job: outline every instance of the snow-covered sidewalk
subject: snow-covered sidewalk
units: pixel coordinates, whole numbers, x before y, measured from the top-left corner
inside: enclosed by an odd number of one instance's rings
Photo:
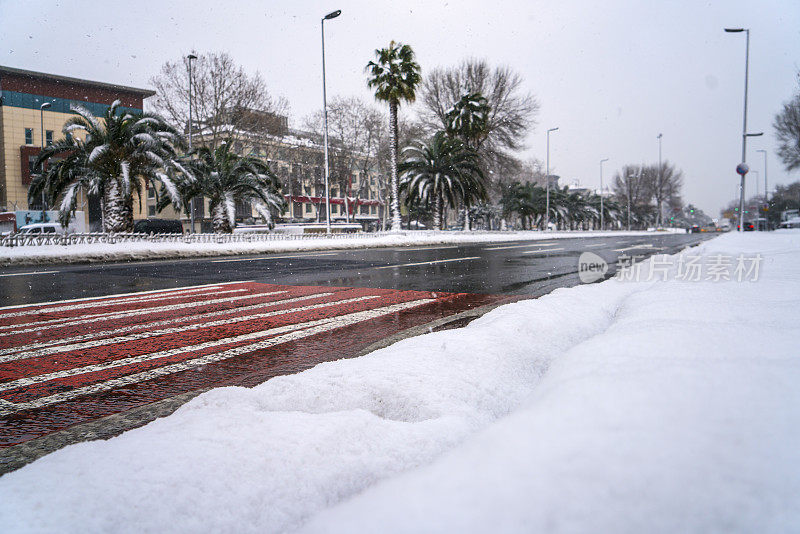
[[[0,531],[19,532],[414,532],[784,532],[800,530],[800,356],[800,232],[728,234],[686,252],[682,258],[658,258],[657,281],[615,280],[553,292],[545,297],[500,307],[464,328],[409,339],[363,357],[323,364],[300,374],[273,379],[253,389],[222,388],[201,395],[170,416],[113,439],[70,446],[0,478]],[[698,281],[677,280],[685,275],[697,256],[706,267]],[[737,265],[760,257],[757,270],[739,271]]]
[[[394,234],[362,235],[356,237],[316,238],[297,240],[290,239],[247,243],[180,243],[130,242],[110,244],[48,245],[13,247],[0,247],[0,266],[49,264],[54,263],[79,263],[103,261],[128,261],[273,253],[291,253],[300,251],[455,244],[482,243],[546,239],[654,235],[654,232],[639,231],[591,232],[545,232],[529,231],[507,232],[464,232],[408,231]]]

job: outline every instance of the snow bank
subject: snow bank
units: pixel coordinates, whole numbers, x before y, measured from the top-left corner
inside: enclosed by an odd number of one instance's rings
[[[501,307],[459,330],[445,331],[407,340],[360,358],[327,363],[300,374],[273,379],[255,389],[221,388],[199,396],[171,416],[107,441],[88,442],[62,449],[0,479],[0,530],[15,532],[283,532],[299,528],[311,532],[430,532],[741,531],[782,532],[800,527],[796,497],[800,492],[800,379],[795,348],[798,337],[800,233],[727,235],[702,245],[703,254],[762,252],[765,260],[758,283],[609,282],[556,291],[544,297]]]
[[[249,243],[155,243],[148,242],[107,244],[25,246],[21,247],[0,247],[0,266],[107,261],[126,261],[272,253],[282,253],[315,250],[323,250],[449,244],[462,244],[547,239],[652,235],[652,232],[633,231],[601,232],[451,232],[421,231],[358,237],[344,237],[295,240],[280,240]]]
[[[779,235],[729,235],[703,245],[704,254],[763,254],[765,261],[759,282],[746,283],[658,283],[628,296],[617,310],[612,324],[602,333],[570,349],[556,359],[521,408],[429,466],[381,484],[350,501],[316,516],[303,532],[796,532],[800,527],[800,362],[796,340],[800,339],[800,233]]]

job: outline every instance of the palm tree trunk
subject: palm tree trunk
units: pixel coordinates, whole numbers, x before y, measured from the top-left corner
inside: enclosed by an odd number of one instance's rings
[[[225,207],[224,202],[219,202],[213,207],[212,212],[213,228],[215,233],[225,234],[226,233],[232,233],[232,230]]]
[[[401,218],[399,204],[398,171],[397,173],[398,133],[398,120],[397,115],[398,103],[395,101],[390,101],[389,105],[390,109],[390,158],[391,180],[391,187],[392,231],[397,232],[401,230]]]
[[[471,230],[469,214],[469,209],[466,205],[464,208],[463,216],[464,214],[464,220],[463,231],[469,231]]]
[[[103,222],[103,228],[104,232],[122,233],[132,232],[133,228],[133,203],[132,198],[125,198],[119,183],[117,180],[110,180],[104,191],[101,205]]]
[[[442,224],[443,216],[442,218],[443,206],[443,201],[441,193],[437,194],[434,202],[433,225],[436,230],[442,230]]]

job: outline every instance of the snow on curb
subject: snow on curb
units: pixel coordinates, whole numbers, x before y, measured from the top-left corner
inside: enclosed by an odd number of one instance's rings
[[[653,232],[553,232],[549,233],[528,231],[524,232],[409,232],[371,237],[266,241],[253,243],[153,243],[149,242],[105,244],[69,245],[51,245],[16,247],[0,247],[0,266],[49,264],[54,263],[73,263],[150,260],[223,256],[339,249],[474,243],[569,238],[580,238],[653,235]]]

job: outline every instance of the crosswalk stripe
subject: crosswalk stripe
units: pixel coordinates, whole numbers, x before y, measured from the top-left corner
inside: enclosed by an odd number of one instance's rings
[[[89,323],[163,312],[222,303],[229,303],[242,300],[274,295],[289,292],[284,290],[262,293],[252,293],[245,295],[170,305],[135,310],[93,314],[77,320],[73,317],[61,318],[28,323],[0,326],[0,330],[9,330],[23,326],[28,328],[14,331],[15,334],[39,331],[48,328],[59,328]]]
[[[381,266],[373,267],[376,269],[383,269],[404,267],[439,264],[442,263],[480,259],[480,257],[465,257],[461,258],[457,258],[438,260],[410,263],[395,265]]]
[[[0,314],[0,319],[25,316],[76,310],[81,310],[94,307],[105,307],[118,306],[141,302],[147,302],[157,300],[170,300],[180,298],[189,298],[198,296],[209,291],[208,289],[198,289],[195,290],[177,293],[168,293],[157,295],[151,295],[140,297],[130,297],[123,299],[78,304],[46,308],[40,308],[29,310]],[[245,288],[214,292],[214,296],[225,294],[249,291]]]
[[[552,249],[539,250],[529,251],[524,251],[521,253],[526,254],[547,253],[552,252],[558,251],[562,251],[565,249],[563,248],[556,248]]]
[[[62,353],[102,346],[135,341],[158,336],[211,328],[259,319],[339,305],[379,298],[379,295],[368,295],[343,300],[333,301],[287,309],[236,317],[204,323],[200,323],[109,338],[83,342],[70,345],[60,345],[37,351],[27,352],[0,359],[2,362],[33,358],[44,355]],[[15,385],[11,382],[0,383],[0,391],[16,388],[26,384]],[[69,370],[68,376],[90,371],[80,371],[81,367]],[[40,381],[45,381],[52,378],[48,378]],[[57,379],[60,376],[52,376]]]
[[[16,353],[26,353],[25,357],[31,357],[63,351],[62,346],[69,343],[73,343],[132,332],[138,330],[147,330],[189,320],[199,320],[271,307],[318,298],[322,298],[333,295],[333,291],[306,295],[294,298],[272,301],[200,314],[183,316],[149,323],[137,324],[110,330],[94,332],[86,334],[23,345],[0,350],[0,363],[21,359]],[[48,348],[54,348],[53,352],[48,351],[36,353],[39,349]],[[11,353],[14,357],[6,357]],[[26,355],[35,353],[33,356]]]
[[[515,245],[505,246],[485,247],[484,250],[499,250],[519,248],[529,248],[543,246],[553,246],[557,243],[539,243],[537,244]]]
[[[219,353],[206,355],[189,360],[168,365],[151,370],[124,376],[29,401],[17,403],[3,403],[0,407],[0,416],[8,415],[21,410],[39,408],[79,397],[128,385],[235,357],[244,354],[349,325],[434,302],[436,299],[420,299],[416,300],[349,314],[333,318],[328,318],[310,322],[286,326],[218,341],[213,346],[232,343],[236,340],[251,340],[284,332],[290,332],[264,341],[232,348]],[[207,344],[184,348],[178,352],[172,351],[159,357],[186,352],[202,350]]]
[[[138,296],[166,292],[173,292],[179,289],[175,288],[152,290],[145,291],[124,293],[95,297],[86,297],[74,299],[44,302],[29,304],[21,304],[1,306],[0,310],[17,309],[62,304],[77,302],[90,302],[100,300],[106,300],[110,298],[116,298],[130,296]],[[201,288],[208,288],[250,283],[254,280],[246,280],[244,281],[226,282],[182,287],[180,290],[185,290]]]

